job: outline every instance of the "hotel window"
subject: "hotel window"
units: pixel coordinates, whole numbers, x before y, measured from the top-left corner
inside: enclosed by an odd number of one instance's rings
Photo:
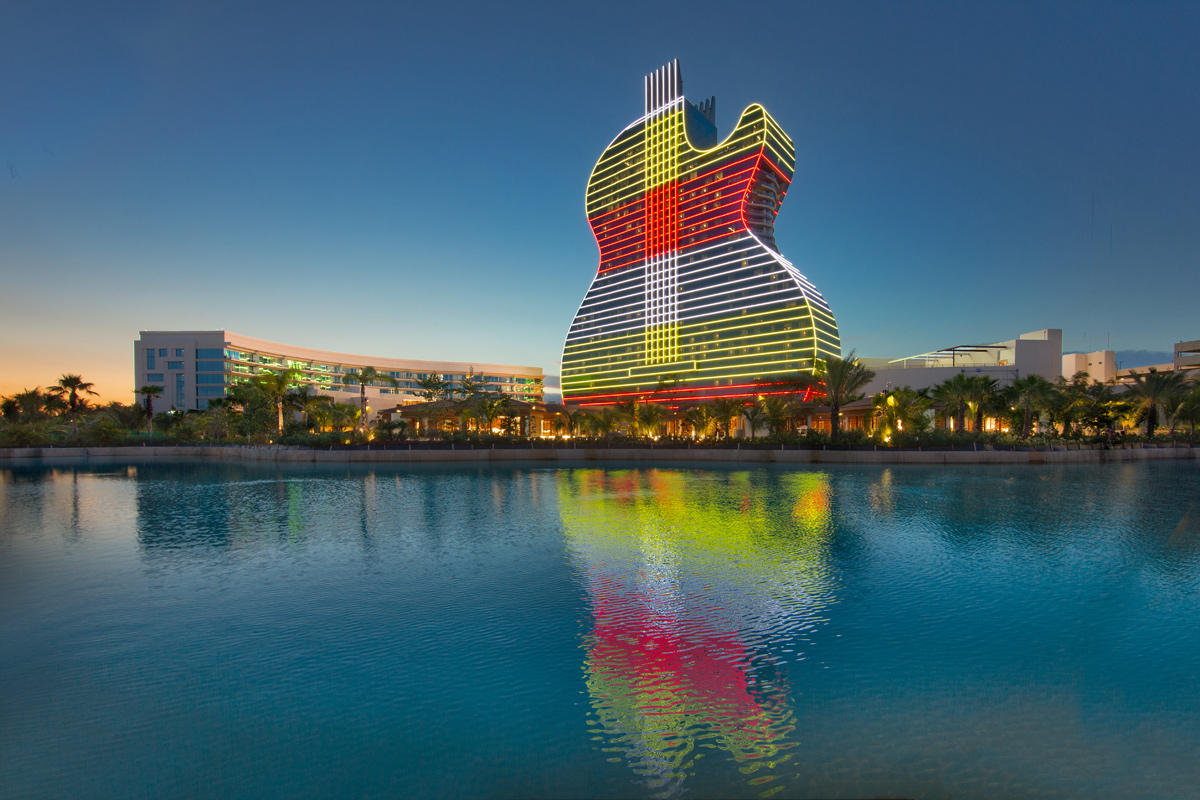
[[[146,352],[146,359],[147,363],[146,365],[148,369],[156,369],[155,351],[152,349],[148,349]]]
[[[182,361],[167,361],[167,369],[172,370],[180,370],[184,369]]]
[[[148,373],[146,376],[146,381],[154,383],[164,383],[164,375],[161,373]]]
[[[197,397],[220,397],[224,396],[224,387],[220,386],[199,386],[197,389]]]
[[[176,407],[181,408],[184,406],[184,387],[185,389],[184,375],[181,373],[176,374],[175,389],[176,402],[175,403]]]
[[[198,361],[196,364],[196,372],[220,372],[224,371],[224,361]]]
[[[160,348],[157,354],[161,357],[167,357],[168,353],[168,349],[166,348]]]
[[[222,374],[196,374],[196,380],[197,384],[225,384],[225,376]]]
[[[175,351],[175,356],[178,357],[183,357],[184,355],[184,349],[182,348],[176,348]]]
[[[197,359],[223,359],[225,356],[225,351],[218,348],[199,348],[195,350]]]

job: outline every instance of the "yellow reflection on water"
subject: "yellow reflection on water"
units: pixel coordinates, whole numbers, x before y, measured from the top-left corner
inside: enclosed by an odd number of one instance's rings
[[[722,753],[753,791],[772,793],[781,787],[773,770],[788,759],[787,749],[796,746],[784,653],[794,653],[803,632],[818,622],[820,610],[832,599],[826,551],[830,529],[830,478],[819,472],[768,473],[760,472],[704,473],[654,469],[625,471],[581,470],[559,472],[559,504],[570,552],[584,577],[595,626],[586,643],[585,671],[597,737],[665,796],[678,794],[689,775],[720,767],[696,763],[706,755]]]

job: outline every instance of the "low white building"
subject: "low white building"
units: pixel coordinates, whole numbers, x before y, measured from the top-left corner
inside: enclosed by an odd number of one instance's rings
[[[290,368],[299,371],[299,383],[312,386],[317,393],[330,395],[340,402],[359,402],[360,388],[357,383],[346,385],[343,378],[369,366],[397,381],[399,387],[393,387],[390,381],[375,381],[366,386],[369,410],[419,401],[417,382],[432,374],[454,384],[473,372],[485,390],[503,393],[519,401],[542,402],[544,373],[540,367],[377,357],[333,352],[271,342],[223,330],[210,331],[141,331],[134,343],[134,386],[161,385],[164,392],[155,407],[160,410],[171,408],[185,410],[206,408],[210,399],[223,397],[230,386],[260,373]]]
[[[1023,334],[1013,340],[987,344],[959,345],[899,359],[861,358],[861,362],[875,371],[875,379],[863,390],[868,397],[885,390],[907,386],[916,389],[931,388],[960,373],[990,376],[1002,385],[1007,385],[1017,378],[1037,374],[1053,382],[1062,375],[1062,329],[1045,329]]]
[[[1200,340],[1180,341],[1174,345],[1174,361],[1173,365],[1176,372],[1182,372],[1200,369]]]
[[[1086,374],[1091,380],[1105,383],[1116,377],[1116,369],[1115,352],[1111,350],[1104,350],[1091,353],[1071,353],[1062,355],[1062,375],[1069,380],[1076,374],[1082,372]]]

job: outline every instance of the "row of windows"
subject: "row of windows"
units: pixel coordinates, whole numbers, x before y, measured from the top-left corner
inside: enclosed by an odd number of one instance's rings
[[[196,397],[203,398],[222,397],[225,393],[225,386],[201,385],[196,387]],[[182,407],[184,404],[182,392],[177,383],[177,405]],[[532,389],[524,393],[517,393],[521,396],[528,397],[532,396]],[[399,391],[385,390],[384,393],[393,394],[402,394],[405,392]]]
[[[241,378],[239,375],[232,373],[228,374],[222,373],[196,373],[196,384],[201,385],[216,384],[225,385]],[[518,378],[514,379],[505,379],[495,378],[480,382],[486,385],[494,385],[504,383],[514,383],[529,384],[533,383],[533,379]],[[414,382],[408,382],[401,385],[400,389],[394,390],[389,387],[383,389],[384,393],[398,393],[406,388],[411,389],[419,389]],[[152,373],[147,376],[147,381],[160,383],[164,381],[163,373]],[[350,390],[340,385],[328,385],[323,388]],[[178,382],[184,378],[181,372],[177,377]],[[376,385],[373,381],[371,385]]]
[[[147,348],[146,353],[146,368],[155,370],[156,364],[156,358],[168,358],[171,349],[175,358],[185,358],[185,348]],[[223,358],[223,351],[218,349],[196,349],[196,358]],[[183,362],[172,361],[167,364],[169,369],[183,369]]]
[[[252,368],[238,364],[228,363],[225,359],[245,361],[272,366],[284,366],[285,359],[236,351],[211,348],[196,348],[196,359],[222,359],[218,360],[200,360],[196,361],[197,383],[212,384],[225,382],[224,373],[231,372],[249,376],[252,372]],[[357,374],[359,368],[348,368],[343,372],[343,367],[287,361],[286,365],[309,372],[328,372],[339,374]],[[535,384],[541,379],[521,377],[476,375],[475,380],[482,384]],[[413,381],[426,379],[432,373],[402,373],[397,370],[382,373],[399,380],[408,379],[409,383],[401,384],[410,388],[417,388]],[[168,357],[168,348],[146,349],[146,368],[153,371],[157,366],[156,357]],[[464,373],[448,374],[438,375],[441,379],[452,382],[464,380],[468,375]],[[165,369],[181,371],[185,369],[185,361],[167,361]],[[151,373],[146,380],[159,383],[163,382],[163,373]],[[176,357],[183,357],[184,348],[174,348]],[[372,381],[370,385],[385,385],[381,382]],[[198,373],[223,373],[209,375]],[[308,379],[318,376],[303,376]]]
[[[229,350],[224,352],[225,356],[231,360],[262,364],[266,366],[285,366],[307,372],[325,372],[341,375],[357,375],[361,368],[322,364],[314,362],[297,362],[278,357]],[[398,379],[423,380],[433,375],[448,381],[458,381],[467,378],[467,373],[445,374],[381,371],[382,374]],[[495,376],[475,375],[475,380],[486,383],[532,383],[539,379],[504,376]],[[197,371],[221,371],[229,368],[222,362],[197,362]],[[197,358],[219,358],[222,351],[197,350]],[[243,367],[236,370],[248,374],[248,370]]]

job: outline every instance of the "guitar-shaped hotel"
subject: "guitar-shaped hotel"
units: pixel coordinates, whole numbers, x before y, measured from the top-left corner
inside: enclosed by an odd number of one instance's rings
[[[817,288],[777,251],[773,224],[794,172],[796,151],[791,139],[759,104],[749,105],[726,140],[718,142],[714,97],[696,106],[684,98],[678,60],[645,77],[645,114],[627,127],[606,147],[588,180],[585,209],[600,250],[599,269],[568,331],[562,359],[562,388],[565,402],[594,407],[634,399],[675,403],[724,397],[755,397],[785,391],[780,379],[814,369],[814,360],[841,354],[836,319]]]

